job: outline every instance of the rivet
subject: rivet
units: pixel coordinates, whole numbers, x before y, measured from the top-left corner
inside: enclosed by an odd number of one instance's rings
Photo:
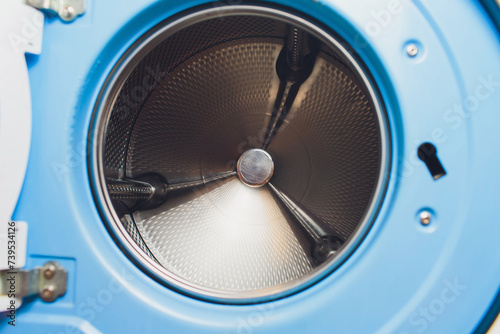
[[[48,268],[45,268],[43,273],[45,278],[48,279],[50,279],[54,277],[56,268],[55,267],[55,266],[51,264],[46,267]]]
[[[424,211],[420,213],[420,221],[422,225],[429,225],[431,221],[431,213],[427,211]]]
[[[53,285],[47,285],[42,291],[41,296],[43,300],[51,300],[53,297],[55,289]]]
[[[411,57],[415,57],[418,53],[418,49],[416,45],[412,43],[413,44],[409,44],[406,48],[407,54]]]
[[[60,14],[60,16],[61,18],[66,21],[70,21],[74,19],[76,16],[76,11],[74,7],[70,6],[65,6]]]

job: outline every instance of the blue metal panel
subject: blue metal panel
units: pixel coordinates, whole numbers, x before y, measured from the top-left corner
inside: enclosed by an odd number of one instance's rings
[[[275,2],[259,1],[264,6],[289,6],[336,32],[354,47],[371,72],[385,102],[393,138],[392,173],[385,201],[378,217],[363,243],[339,269],[312,287],[285,299],[263,304],[240,306],[212,304],[181,295],[159,284],[136,267],[122,252],[106,230],[92,196],[87,165],[88,132],[94,105],[105,79],[118,59],[133,42],[155,24],[205,1],[168,1],[138,0],[126,2],[108,1],[90,1],[88,13],[69,25],[52,18],[46,23],[43,55],[29,57],[33,99],[33,132],[31,157],[23,190],[14,218],[29,223],[28,267],[40,264],[41,258],[60,260],[69,270],[68,295],[52,304],[36,300],[28,302],[18,311],[15,329],[2,322],[0,329],[14,333],[52,332],[59,333],[96,332],[239,333],[310,333],[318,331],[348,333],[449,333],[473,331],[486,313],[500,285],[500,263],[494,259],[500,252],[500,226],[496,215],[500,190],[499,165],[500,125],[500,44],[487,15],[477,3],[466,1],[327,1],[323,2],[279,0]],[[448,175],[435,182],[416,154],[418,146],[427,140],[434,143]],[[435,213],[430,226],[420,225],[417,214],[426,207]],[[420,51],[416,57],[409,57],[404,49],[409,42],[415,43]]]

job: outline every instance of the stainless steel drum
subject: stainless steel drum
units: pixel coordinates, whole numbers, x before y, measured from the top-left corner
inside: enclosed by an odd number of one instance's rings
[[[373,220],[384,191],[389,151],[386,124],[381,104],[363,68],[331,32],[326,32],[306,20],[277,10],[245,6],[229,6],[199,12],[162,24],[134,44],[109,76],[97,107],[92,172],[99,184],[95,193],[109,227],[124,251],[152,277],[181,292],[213,301],[244,303],[278,298],[305,288],[333,270],[355,250]]]

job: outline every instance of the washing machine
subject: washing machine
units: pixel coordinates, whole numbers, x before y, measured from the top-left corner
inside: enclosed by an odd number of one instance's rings
[[[182,0],[2,0],[0,7],[0,174],[1,178],[0,285],[0,329],[6,333],[414,333],[500,333],[495,321],[500,309],[500,219],[498,215],[500,200],[500,5],[499,0],[371,0],[348,1],[338,0]]]

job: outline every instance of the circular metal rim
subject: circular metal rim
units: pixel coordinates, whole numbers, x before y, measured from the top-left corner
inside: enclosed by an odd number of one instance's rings
[[[354,252],[368,232],[376,217],[385,193],[390,173],[391,161],[389,122],[370,77],[358,60],[336,39],[332,35],[310,21],[280,9],[255,5],[233,5],[207,9],[203,9],[166,23],[161,23],[152,28],[130,47],[114,66],[100,91],[93,113],[94,122],[89,131],[91,138],[89,168],[91,172],[90,177],[96,179],[92,182],[93,193],[104,222],[112,233],[120,249],[141,269],[156,280],[170,288],[192,297],[217,303],[245,304],[266,302],[286,297],[315,284],[336,269]],[[122,225],[112,205],[111,200],[106,190],[103,166],[103,146],[105,130],[110,116],[111,106],[128,76],[143,56],[167,37],[193,24],[210,19],[244,15],[252,15],[270,18],[293,24],[311,33],[328,45],[335,46],[356,70],[362,80],[374,106],[380,131],[380,166],[376,188],[362,221],[337,254],[329,263],[296,280],[254,292],[229,291],[223,292],[198,285],[175,275],[149,257],[136,243]]]
[[[242,154],[238,160],[237,165],[237,172],[238,176],[241,181],[241,182],[250,187],[261,187],[265,185],[272,177],[274,173],[274,163],[272,158],[270,154],[267,152],[261,149],[250,149]],[[259,183],[251,184],[253,183],[247,183],[246,180],[245,176],[241,173],[240,168],[243,159],[245,155],[250,154],[248,153],[252,151],[259,151],[259,153],[266,155],[266,157],[270,160],[271,164],[271,170],[267,178]]]

